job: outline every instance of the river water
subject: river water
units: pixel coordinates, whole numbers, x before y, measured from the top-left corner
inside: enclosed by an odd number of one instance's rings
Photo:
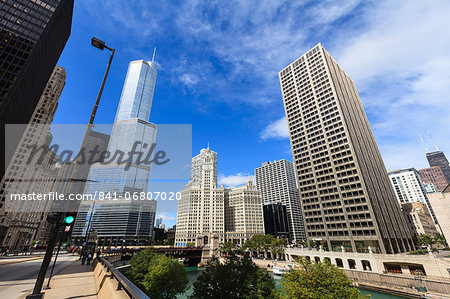
[[[177,299],[184,299],[189,297],[193,292],[192,284],[195,282],[199,274],[199,271],[197,267],[187,267],[185,268],[188,274],[189,282],[189,287],[185,293],[181,295],[178,295]],[[371,295],[371,299],[404,299],[404,297],[380,293],[378,292],[363,290],[360,289],[361,294],[365,295],[369,294]],[[281,288],[280,281],[281,281],[281,277],[279,276],[273,275],[276,285],[277,288]]]

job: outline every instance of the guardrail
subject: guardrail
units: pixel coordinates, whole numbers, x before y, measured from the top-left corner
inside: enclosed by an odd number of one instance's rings
[[[112,265],[109,261],[102,257],[99,258],[100,263],[106,267],[107,271],[111,273],[111,277],[116,279],[118,282],[118,290],[124,289],[131,298],[136,299],[150,299],[150,297],[148,296],[134,284],[123,274]]]

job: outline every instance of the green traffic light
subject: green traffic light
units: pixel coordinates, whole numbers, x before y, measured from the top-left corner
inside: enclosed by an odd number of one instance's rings
[[[68,216],[64,218],[64,223],[69,224],[70,224],[74,221],[74,217],[72,216]]]

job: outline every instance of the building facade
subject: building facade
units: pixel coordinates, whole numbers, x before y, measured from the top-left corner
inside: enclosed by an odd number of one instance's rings
[[[264,220],[265,234],[271,234],[271,235],[285,239],[289,239],[290,235],[289,230],[289,225],[287,213],[286,206],[281,204],[282,203],[273,204],[263,205],[263,214]]]
[[[150,244],[152,237],[156,211],[156,200],[131,200],[134,195],[147,194],[151,168],[149,164],[140,163],[139,155],[134,155],[129,163],[128,167],[119,161],[120,155],[115,156],[115,152],[130,153],[133,149],[146,155],[155,142],[157,126],[149,122],[151,108],[157,73],[157,67],[154,61],[139,60],[130,62],[107,149],[114,158],[109,164],[97,163],[91,165],[84,193],[94,195],[96,200],[89,202],[84,201],[80,205],[72,233],[72,237],[79,243],[94,228],[97,232],[101,243],[114,245],[131,244]],[[110,200],[106,198],[100,198],[105,195],[117,197],[119,200]]]
[[[426,157],[429,163],[430,167],[440,167],[445,178],[448,183],[450,183],[450,165],[448,160],[443,152],[437,150],[437,151],[429,153],[426,154]]]
[[[36,1],[20,0],[16,1],[10,0],[0,1],[0,41],[0,121],[0,140],[4,140],[5,133],[3,128],[4,124],[28,124],[33,116],[36,107],[69,36],[71,28],[73,6],[74,0],[48,0]],[[3,157],[0,162],[0,177],[3,177],[6,166]],[[0,156],[4,157],[5,151],[3,145],[0,149]]]
[[[289,239],[294,242],[306,240],[299,194],[295,174],[294,166],[292,162],[283,159],[278,161],[263,163],[261,167],[255,169],[256,185],[258,190],[260,190],[263,202],[263,205],[280,204],[284,205],[287,213],[289,230]]]
[[[183,247],[190,243],[194,243],[199,246],[216,246],[212,244],[228,241],[241,245],[255,234],[264,234],[264,228],[261,195],[250,180],[243,186],[227,190],[224,186],[217,187],[217,153],[208,149],[202,149],[200,153],[192,159],[191,178],[185,189],[181,191],[181,198],[178,203],[178,211],[175,238],[175,246]]]
[[[252,182],[251,178],[248,178],[246,185],[226,190],[225,195],[224,207],[225,217],[225,241],[227,241],[242,245],[246,240],[250,239],[253,235],[260,234],[264,234],[264,230],[263,213],[261,199],[261,193]]]
[[[450,184],[441,192],[436,193],[432,194],[429,194],[429,200],[435,212],[436,218],[438,219],[440,228],[448,243],[450,242]]]
[[[212,239],[213,235],[221,240],[225,239],[225,186],[218,188],[215,173],[217,173],[217,153],[212,151],[208,148],[202,149],[199,155],[193,157],[191,171],[191,180],[187,185],[185,189],[181,191],[181,198],[178,203],[176,230],[175,241],[175,246],[179,246],[183,247],[190,243],[196,243],[198,237],[201,236],[205,244],[209,244]]]
[[[397,199],[400,204],[407,203],[421,202],[421,203],[425,204],[433,218],[435,225],[438,225],[438,222],[436,218],[432,207],[429,202],[425,188],[418,171],[412,167],[407,169],[389,171],[388,174],[395,192]]]
[[[45,156],[42,162],[38,163],[36,158],[31,163],[27,162],[32,150],[30,147],[34,145],[48,147],[51,140],[50,125],[56,112],[59,99],[65,85],[66,73],[63,67],[56,66],[36,106],[29,124],[26,127],[23,135],[13,155],[1,182],[0,197],[2,204],[0,208],[0,225],[3,232],[0,236],[0,243],[12,249],[28,248],[36,237],[39,225],[45,217],[49,203],[45,201],[29,202],[18,204],[11,202],[5,202],[11,194],[44,193],[54,191],[58,184],[57,180],[62,166],[55,164],[58,158],[50,150]],[[10,204],[10,211],[6,211],[6,204]]]
[[[442,191],[449,183],[446,179],[443,173],[441,168],[438,166],[435,166],[431,167],[418,170],[422,180],[425,184],[431,184],[434,186],[432,187],[430,186],[427,192],[429,193],[442,192]]]
[[[328,250],[338,250],[342,247],[347,251],[366,251],[369,246],[375,251],[385,253],[397,253],[412,250],[414,246],[411,235],[394,194],[384,164],[355,86],[352,80],[324,48],[320,43],[281,71],[279,75],[300,194],[308,245],[313,241]]]
[[[401,208],[405,218],[408,224],[412,235],[416,237],[420,235],[424,234],[432,236],[436,233],[438,233],[435,223],[432,216],[429,211],[427,205],[421,202],[411,202],[409,203],[402,203]]]

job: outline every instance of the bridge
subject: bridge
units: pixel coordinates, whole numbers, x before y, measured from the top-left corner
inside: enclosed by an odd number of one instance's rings
[[[150,248],[156,252],[160,253],[180,259],[184,259],[188,265],[192,266],[196,266],[200,262],[202,257],[203,247],[137,247],[133,248],[108,249],[102,250],[102,256],[116,255],[121,254],[121,260],[129,260],[136,253],[146,249]]]

